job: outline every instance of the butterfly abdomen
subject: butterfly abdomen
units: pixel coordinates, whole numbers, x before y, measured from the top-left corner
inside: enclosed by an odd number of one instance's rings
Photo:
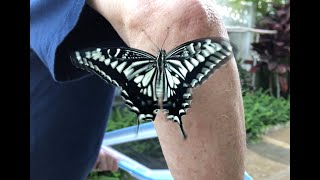
[[[161,107],[163,104],[163,98],[164,94],[163,89],[163,72],[159,72],[158,74],[156,88],[156,97],[158,101],[159,106]]]

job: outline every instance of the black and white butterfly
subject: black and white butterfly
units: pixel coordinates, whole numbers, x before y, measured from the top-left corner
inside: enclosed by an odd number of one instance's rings
[[[204,38],[187,42],[175,48],[168,53],[164,49],[159,49],[157,57],[141,50],[130,48],[90,48],[74,52],[71,56],[72,63],[77,67],[98,75],[107,82],[122,88],[121,95],[131,110],[137,114],[138,118],[138,126],[141,121],[154,120],[158,111],[163,108],[168,120],[171,120],[178,123],[185,139],[186,137],[183,127],[182,118],[190,107],[192,94],[191,90],[206,80],[209,76],[229,59],[232,54],[232,47],[228,41],[222,39]]]

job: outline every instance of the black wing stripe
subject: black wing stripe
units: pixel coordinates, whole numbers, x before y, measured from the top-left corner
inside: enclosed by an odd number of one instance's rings
[[[191,62],[187,60],[184,60],[184,64],[187,68],[190,73],[192,71],[194,67],[192,63],[191,65]]]
[[[169,70],[173,71],[173,72],[179,76],[180,78],[184,80],[185,78],[186,73],[184,72],[187,72],[183,70],[179,70],[179,67],[182,67],[180,66],[175,66],[171,64],[168,63],[167,65]],[[182,74],[183,73],[185,74]]]

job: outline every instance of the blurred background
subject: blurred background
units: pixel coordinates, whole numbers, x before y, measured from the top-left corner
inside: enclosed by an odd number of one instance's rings
[[[290,179],[290,0],[215,0],[216,6],[227,28],[231,41],[235,44],[237,49],[236,58],[238,65],[241,80],[245,114],[245,122],[247,137],[247,148],[245,166],[246,170],[253,179],[264,180],[285,180]],[[130,157],[151,168],[158,169],[163,169],[167,168],[157,137],[156,138],[136,142],[132,142],[120,145],[113,146],[113,148]],[[118,92],[114,104],[113,110],[109,120],[107,132],[131,126],[136,125],[136,115],[128,110],[124,105],[120,97]],[[120,168],[118,172],[112,173],[101,173],[93,172],[88,176],[88,180],[105,180],[136,179]]]

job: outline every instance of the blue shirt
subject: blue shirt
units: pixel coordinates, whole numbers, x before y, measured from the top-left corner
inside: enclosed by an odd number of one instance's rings
[[[114,88],[96,76],[92,76],[88,73],[73,66],[68,56],[72,51],[93,46],[126,46],[109,23],[101,16],[86,5],[84,0],[30,0],[30,7],[30,130],[30,179],[35,180],[84,180],[95,163],[101,144],[110,110],[113,100]]]
[[[55,70],[55,66],[56,62],[55,59],[56,55],[55,54],[58,46],[64,39],[76,24],[80,16],[80,14],[85,4],[85,0],[30,0],[30,46],[44,64],[49,70],[53,78],[57,81],[57,73]]]
[[[60,82],[77,79],[84,76],[87,73],[74,67],[70,64],[69,55],[73,50],[77,50],[91,46],[101,45],[106,46],[126,46],[107,20],[106,20],[96,12],[85,4],[85,0],[30,0],[30,46],[50,72],[54,80]]]

